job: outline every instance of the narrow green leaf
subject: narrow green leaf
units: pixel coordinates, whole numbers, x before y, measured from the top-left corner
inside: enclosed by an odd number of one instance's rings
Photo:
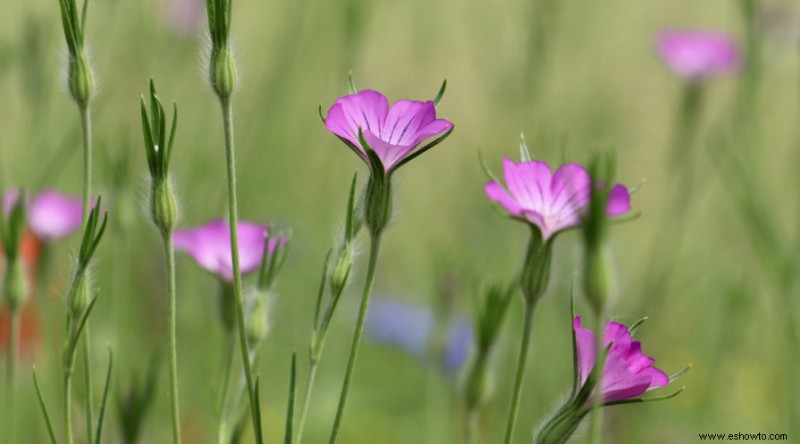
[[[319,319],[322,301],[327,280],[328,274],[328,264],[333,251],[331,248],[326,255],[325,260],[323,264],[323,269],[322,276],[319,287],[317,297],[315,308],[313,331],[316,332],[319,326]]]
[[[643,323],[649,319],[646,315],[640,319],[630,326],[628,330],[632,337],[633,337],[636,331]]]
[[[323,124],[325,124],[326,119],[324,115],[323,114],[322,104],[319,104],[318,110],[319,116]]]
[[[151,129],[147,112],[146,105],[143,95],[141,98],[141,112],[142,128],[144,139],[148,165],[151,174],[156,174],[157,170],[156,168],[157,154],[154,149],[154,146]]]
[[[95,438],[95,444],[100,444],[101,440],[104,418],[109,391],[113,365],[113,354],[111,348],[108,349],[109,356],[109,360],[102,399],[99,412]]]
[[[445,140],[453,132],[454,126],[448,131],[438,138],[423,147],[418,149],[408,156],[396,164],[393,168],[394,170],[398,169],[415,158],[419,156],[428,150],[434,147]]]
[[[296,383],[296,353],[292,353],[292,357],[290,379],[290,385],[286,419],[284,444],[292,444],[293,432],[294,409],[295,405]]]
[[[358,93],[358,91],[354,84],[352,70],[350,70],[348,74],[348,88],[349,94],[353,95]]]
[[[433,101],[434,102],[434,106],[438,106],[438,105],[442,99],[445,93],[447,85],[447,79],[444,79],[440,88],[438,92]]]
[[[163,172],[166,177],[168,172],[168,168],[171,157],[177,125],[178,117],[178,110],[176,102],[173,101],[173,115],[171,127],[170,132],[169,141],[164,155],[165,159],[164,164],[164,170]]]
[[[82,8],[81,17],[81,21],[79,26],[80,28],[81,40],[81,44],[83,44],[84,40],[86,22],[87,16],[88,6],[89,0],[84,0]]]
[[[629,189],[629,194],[632,195],[636,193],[644,186],[646,181],[645,179],[641,179],[638,183]]]
[[[87,257],[87,263],[93,256],[103,236],[107,226],[108,216],[106,211],[104,214],[103,220],[98,231],[94,241],[93,242],[90,250]]]
[[[357,182],[357,170],[354,174],[351,184],[347,208],[345,231],[345,237],[346,241],[351,241],[355,234],[354,229],[354,220],[355,216],[354,212],[355,208],[355,193]]]
[[[520,158],[522,162],[530,162],[533,158],[530,153],[523,133],[521,133],[520,136],[519,151],[520,149]]]
[[[57,444],[57,440],[47,406],[40,388],[36,374],[36,368],[34,365],[32,372],[33,380],[39,403],[46,425],[51,444]]]
[[[82,318],[81,319],[75,334],[71,339],[71,343],[69,344],[68,351],[69,355],[74,354],[79,339],[98,298],[96,295],[90,302]]]
[[[686,367],[679,371],[669,377],[669,383],[671,384],[679,379],[692,368],[692,364],[690,364],[686,366]]]
[[[685,390],[685,387],[681,387],[680,389],[670,394],[662,396],[655,397],[639,398],[630,399],[619,401],[611,402],[603,404],[605,406],[610,406],[627,404],[638,403],[651,402],[662,401],[667,400],[673,398],[678,395]]]

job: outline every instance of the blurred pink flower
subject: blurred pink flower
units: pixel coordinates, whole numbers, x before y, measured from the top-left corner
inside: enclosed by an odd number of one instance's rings
[[[642,353],[640,342],[634,341],[627,327],[621,324],[609,321],[606,326],[604,341],[605,348],[612,344],[605,360],[602,376],[602,385],[603,403],[621,401],[638,397],[651,388],[667,386],[669,382],[669,376],[661,370],[653,366],[654,359]],[[596,360],[596,340],[593,332],[581,326],[581,316],[576,316],[573,325],[575,333],[577,352],[578,368],[581,384],[585,384],[594,367]]]
[[[702,30],[685,30],[681,31],[666,31],[661,33],[657,40],[658,52],[663,62],[678,76],[690,81],[700,81],[709,77],[731,74],[738,70],[741,62],[741,55],[735,40],[730,36],[717,32]]]
[[[233,281],[230,234],[228,223],[222,220],[214,220],[205,225],[191,229],[176,231],[173,238],[176,249],[187,253],[202,267],[228,282]],[[243,221],[239,221],[238,226],[238,235],[240,270],[243,275],[256,270],[260,267],[266,245],[269,256],[274,253],[279,244],[285,244],[285,238],[271,238],[267,241],[269,226]]]
[[[82,200],[51,190],[44,190],[27,202],[27,224],[36,237],[45,242],[55,241],[71,234],[81,227],[82,219]],[[5,193],[3,199],[3,209],[7,213],[18,199],[18,190],[10,190]]]
[[[485,186],[485,191],[490,200],[498,203],[515,218],[522,220],[537,227],[545,241],[549,239],[559,232],[579,225],[585,209],[590,200],[590,175],[580,164],[570,163],[560,166],[553,175],[548,164],[542,161],[524,161],[517,164],[505,157],[503,163],[504,174],[507,190],[499,182],[491,181]],[[607,203],[606,213],[610,216],[621,215],[630,210],[630,196],[627,188],[620,184],[616,184],[611,188]]]
[[[453,124],[445,119],[436,119],[436,110],[433,101],[420,101],[400,100],[389,106],[387,98],[382,94],[373,90],[363,90],[355,94],[341,97],[330,107],[325,123],[326,127],[344,142],[369,164],[366,152],[359,139],[359,130],[363,133],[364,140],[376,153],[380,159],[385,171],[389,172],[435,145],[441,138],[417,150],[418,146],[427,139],[445,134],[452,130]]]

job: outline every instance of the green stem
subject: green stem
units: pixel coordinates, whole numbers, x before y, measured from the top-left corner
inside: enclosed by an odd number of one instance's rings
[[[167,265],[168,291],[168,314],[169,358],[170,397],[171,407],[173,443],[181,443],[178,386],[177,351],[176,318],[176,286],[174,245],[172,239],[172,233],[166,233],[164,237],[165,250]]]
[[[368,269],[362,297],[355,331],[351,347],[346,373],[341,392],[336,415],[329,442],[329,444],[335,444],[338,435],[353,374],[363,332],[364,324],[371,295],[377,265],[378,255],[380,247],[380,235],[373,235],[370,240],[370,252]]]
[[[18,352],[18,348],[20,321],[19,308],[9,308],[9,315],[10,319],[9,328],[9,342],[7,362],[7,405],[6,414],[7,422],[6,433],[7,443],[14,443],[15,427],[15,385],[16,360]]]
[[[597,314],[596,319],[595,337],[596,341],[595,354],[596,358],[595,366],[593,371],[596,376],[596,384],[592,402],[593,406],[591,414],[591,422],[589,435],[591,444],[601,444],[603,439],[603,412],[602,408],[603,404],[603,397],[602,393],[603,381],[603,373],[605,362],[605,345],[604,347],[605,334],[604,321],[605,317],[604,310],[600,309]]]
[[[467,442],[470,444],[479,444],[480,440],[479,423],[479,413],[477,407],[467,413],[466,424],[466,428]]]
[[[260,444],[262,439],[260,419],[257,415],[257,410],[253,376],[249,358],[249,351],[247,343],[242,292],[242,284],[240,271],[238,245],[238,212],[236,182],[233,121],[231,98],[221,98],[220,101],[222,110],[225,136],[227,173],[229,198],[229,218],[231,249],[234,294],[240,346],[241,350],[243,367],[246,379],[252,421],[256,440]]]
[[[232,368],[232,364],[235,347],[235,337],[231,334],[226,342],[225,357],[223,364],[224,370],[223,383],[221,389],[218,411],[217,434],[217,439],[219,444],[224,444],[226,441],[227,427],[226,414],[227,410],[226,408],[227,402],[228,388],[230,384],[230,376]]]
[[[318,366],[318,359],[312,359],[309,365],[309,370],[305,385],[305,391],[299,418],[297,424],[297,432],[295,440],[295,444],[301,444],[307,411],[309,406]]]
[[[83,167],[84,171],[82,197],[82,219],[85,223],[89,213],[91,196],[92,176],[92,147],[91,124],[91,112],[88,106],[79,108],[81,123],[83,146]],[[83,346],[83,363],[85,394],[87,436],[91,435],[93,428],[93,403],[92,392],[93,382],[91,365],[90,332],[88,321],[82,334]]]
[[[65,438],[66,444],[73,444],[72,419],[71,411],[72,409],[72,378],[76,351],[76,347],[70,347],[71,339],[68,338],[67,350],[68,354],[64,358],[64,412]],[[70,318],[68,321],[68,334],[70,338],[75,332],[76,327],[75,320]]]
[[[516,422],[517,413],[521,396],[522,389],[531,335],[535,308],[535,302],[526,301],[525,306],[523,331],[521,339],[512,398],[506,425],[504,443],[510,444],[512,440]]]

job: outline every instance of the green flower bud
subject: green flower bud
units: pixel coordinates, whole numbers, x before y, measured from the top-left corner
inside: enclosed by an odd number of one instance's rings
[[[226,99],[230,97],[235,89],[237,81],[237,71],[235,61],[228,45],[213,49],[210,61],[210,81],[213,89],[220,99]]]
[[[534,229],[532,233],[521,277],[521,286],[523,294],[528,303],[535,303],[544,293],[548,286],[550,275],[550,269],[552,258],[552,251],[551,242],[543,240],[540,233]]]
[[[24,301],[27,296],[28,287],[22,264],[19,260],[9,261],[6,269],[5,278],[3,284],[3,295],[9,307],[10,311],[15,311]]]
[[[151,190],[150,207],[152,220],[162,233],[166,235],[174,230],[177,220],[177,209],[176,200],[169,180],[158,180],[154,178]]]
[[[492,389],[492,381],[488,366],[488,353],[479,353],[476,357],[473,363],[466,381],[465,390],[466,405],[468,411],[472,411],[478,409],[490,396]]]
[[[73,291],[70,293],[68,301],[71,317],[74,319],[80,319],[87,307],[89,302],[89,278],[85,272],[81,272],[75,275],[73,286]]]
[[[378,177],[374,174],[372,174],[366,188],[364,204],[364,221],[373,236],[380,235],[389,222],[391,217],[392,207],[392,194],[390,177],[382,174]]]
[[[81,108],[85,108],[88,104],[92,96],[94,82],[91,68],[84,53],[80,52],[79,54],[70,57],[68,69],[68,83],[70,94],[75,101]]]
[[[246,337],[251,350],[256,348],[266,336],[269,330],[268,309],[270,294],[258,292],[253,295],[253,301],[251,309],[249,311],[246,327]]]
[[[353,247],[351,242],[344,242],[339,248],[331,269],[329,277],[329,282],[332,294],[336,295],[340,294],[348,282],[353,263]]]

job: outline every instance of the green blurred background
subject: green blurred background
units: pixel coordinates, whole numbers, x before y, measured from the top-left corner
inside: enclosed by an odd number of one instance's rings
[[[346,93],[347,72],[352,69],[357,87],[378,89],[393,99],[432,99],[444,77],[449,89],[437,112],[456,124],[451,138],[397,174],[395,222],[385,237],[375,292],[434,307],[446,287],[455,294],[455,311],[471,314],[480,282],[511,278],[521,266],[528,235],[525,226],[497,217],[484,196],[478,150],[497,172],[503,155],[515,157],[521,131],[535,156],[556,164],[566,159],[584,162],[595,149],[613,146],[618,154],[618,179],[631,186],[646,181],[632,203],[642,217],[612,230],[621,291],[610,312],[627,324],[645,315],[651,317],[637,335],[659,367],[671,373],[692,362],[684,393],[669,402],[606,409],[609,442],[695,443],[698,433],[789,433],[789,399],[800,396],[790,368],[798,353],[787,341],[785,312],[798,316],[784,288],[777,285],[763,246],[733,185],[719,136],[736,105],[740,79],[733,77],[708,82],[697,143],[684,161],[694,165],[693,205],[674,213],[672,189],[679,176],[667,160],[682,84],[657,60],[653,40],[663,28],[698,27],[729,31],[741,42],[755,38],[761,50],[758,96],[748,107],[761,128],[747,150],[758,187],[754,193],[776,239],[796,256],[800,201],[798,197],[798,32],[800,10],[790,2],[762,1],[749,29],[740,7],[748,1],[530,0],[292,1],[234,1],[233,31],[241,80],[235,103],[241,217],[294,230],[290,257],[280,277],[270,336],[262,346],[259,369],[267,443],[282,440],[291,351],[298,351],[302,379],[319,274],[325,254],[341,231],[350,177],[366,167],[320,123],[317,108]],[[225,216],[226,190],[221,111],[204,78],[205,27],[201,15],[197,32],[171,26],[169,1],[91,0],[87,35],[98,86],[95,104],[95,191],[108,199],[112,225],[95,270],[101,298],[91,321],[96,382],[100,383],[108,344],[115,350],[114,398],[167,347],[162,248],[141,207],[147,184],[138,105],[152,75],[164,100],[177,100],[180,115],[173,167],[184,228]],[[50,0],[0,3],[0,145],[5,186],[50,187],[79,196],[81,175],[78,114],[63,85],[64,45],[57,2]],[[454,381],[406,354],[365,341],[341,436],[342,443],[461,443],[463,414]],[[207,442],[212,433],[224,341],[215,311],[218,284],[183,255],[178,262],[179,370],[185,442]],[[580,265],[580,235],[572,232],[558,238],[551,291],[539,308],[515,442],[528,442],[532,430],[568,391],[571,375],[568,312],[569,284]],[[307,422],[306,442],[324,442],[332,423],[365,265],[364,253],[329,336]],[[49,277],[37,296],[44,323],[44,341],[34,360],[60,431],[60,351],[64,317],[63,297],[78,236],[52,250]],[[523,304],[515,300],[496,358],[495,395],[485,409],[481,425],[485,442],[499,442],[506,415]],[[25,361],[21,364],[18,392],[20,442],[44,442],[46,436]],[[154,410],[147,419],[143,443],[169,441],[166,368],[162,368]],[[684,230],[682,243],[656,242],[663,229],[675,222]],[[655,266],[669,277],[655,290],[646,278]],[[116,413],[110,411],[106,438],[119,438]]]

